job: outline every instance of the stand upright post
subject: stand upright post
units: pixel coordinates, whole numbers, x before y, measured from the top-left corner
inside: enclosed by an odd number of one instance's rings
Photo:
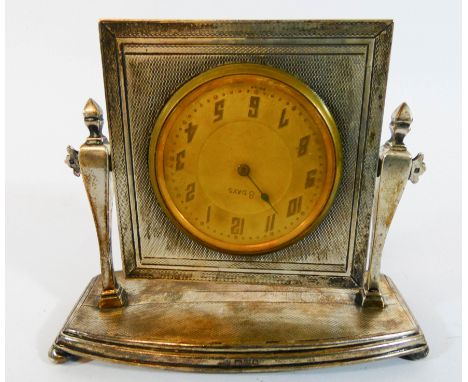
[[[118,284],[114,274],[112,258],[111,235],[112,186],[110,176],[111,165],[110,158],[110,145],[106,137],[102,134],[103,120],[102,108],[93,100],[89,99],[84,108],[84,121],[90,132],[89,136],[78,152],[69,147],[66,162],[78,177],[81,173],[93,215],[99,243],[102,287],[102,292],[98,303],[99,309],[121,307],[126,304],[126,294],[122,287]]]
[[[376,183],[372,221],[369,267],[364,279],[364,283],[356,299],[357,304],[364,306],[373,306],[383,308],[385,304],[384,297],[381,292],[380,283],[381,274],[380,273],[382,253],[388,230],[408,179],[413,183],[418,182],[419,178],[425,171],[424,155],[419,153],[413,160],[403,141],[410,130],[410,126],[413,120],[410,108],[406,103],[402,103],[393,113],[390,125],[391,137],[382,147],[380,152]]]

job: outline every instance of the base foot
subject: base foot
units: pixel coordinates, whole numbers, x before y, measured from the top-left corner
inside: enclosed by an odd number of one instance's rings
[[[407,360],[414,361],[425,358],[428,354],[429,352],[429,348],[427,345],[424,349],[418,352],[417,352],[403,356],[400,358]]]
[[[75,361],[79,359],[80,357],[73,355],[62,350],[58,348],[54,345],[53,344],[49,350],[48,356],[54,363],[61,364],[70,361]]]
[[[101,293],[98,305],[100,309],[104,309],[119,308],[125,306],[127,303],[127,296],[125,290],[119,285],[117,289],[104,291]]]
[[[362,289],[356,294],[355,302],[359,306],[364,307],[385,308],[385,303],[384,299],[382,295],[379,291],[366,291]]]

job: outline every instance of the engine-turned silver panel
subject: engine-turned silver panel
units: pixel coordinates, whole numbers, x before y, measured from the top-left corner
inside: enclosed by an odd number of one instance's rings
[[[190,29],[186,23],[150,23],[143,29],[131,22],[106,22],[100,24],[113,165],[124,268],[126,275],[182,279],[240,281],[297,284],[326,282],[346,286],[361,278],[364,270],[381,126],[392,29],[392,22],[325,22],[301,21],[283,22],[280,28],[275,27],[275,22],[214,22],[192,23]],[[177,89],[193,77],[211,68],[228,63],[254,63],[267,65],[286,71],[304,82],[320,96],[334,117],[341,136],[343,151],[343,176],[334,205],[322,223],[299,242],[275,252],[253,256],[238,256],[214,251],[193,240],[174,226],[159,207],[150,183],[148,160],[149,141],[156,119],[164,104]]]

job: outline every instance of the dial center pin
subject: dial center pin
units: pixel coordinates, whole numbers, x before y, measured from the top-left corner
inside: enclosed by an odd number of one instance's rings
[[[246,164],[242,164],[238,166],[237,170],[239,175],[244,176],[249,176],[250,172],[250,167]]]

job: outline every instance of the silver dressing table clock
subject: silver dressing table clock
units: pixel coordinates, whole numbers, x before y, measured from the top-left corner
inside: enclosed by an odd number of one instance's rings
[[[255,371],[338,365],[395,357],[417,359],[426,356],[428,348],[424,335],[392,281],[379,272],[385,237],[408,179],[415,184],[425,170],[422,153],[412,158],[403,142],[412,122],[411,109],[403,102],[392,115],[389,140],[379,149],[393,24],[389,21],[127,21],[112,20],[99,23],[105,88],[109,141],[103,133],[104,117],[100,106],[91,98],[84,107],[84,120],[90,135],[78,151],[69,147],[66,162],[83,179],[97,231],[101,274],[91,280],[52,346],[49,355],[56,363],[81,357],[157,367],[203,371]],[[115,191],[123,271],[114,272],[111,249],[111,206]]]

